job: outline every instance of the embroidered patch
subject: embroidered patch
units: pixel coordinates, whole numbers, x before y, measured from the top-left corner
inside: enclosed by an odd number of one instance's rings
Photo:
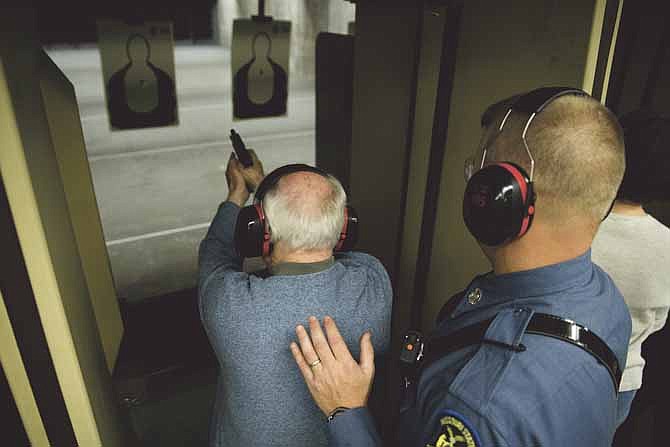
[[[479,438],[474,430],[462,415],[454,411],[448,410],[440,420],[441,427],[433,443],[427,445],[427,447],[476,447],[480,446]]]

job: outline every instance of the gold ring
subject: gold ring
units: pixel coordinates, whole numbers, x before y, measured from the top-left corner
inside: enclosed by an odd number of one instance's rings
[[[321,363],[321,361],[322,360],[318,359],[313,362],[309,364],[310,369],[311,368],[315,368],[314,367]]]

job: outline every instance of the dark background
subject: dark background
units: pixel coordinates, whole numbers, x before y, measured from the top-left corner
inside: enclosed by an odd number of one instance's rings
[[[213,34],[214,9],[217,0],[115,0],[107,1],[93,0],[89,1],[79,0],[50,1],[39,0],[35,3],[37,7],[37,17],[41,40],[44,45],[65,44],[83,44],[96,42],[97,38],[96,20],[104,18],[119,19],[132,23],[148,20],[171,20],[174,24],[174,40],[212,40]]]

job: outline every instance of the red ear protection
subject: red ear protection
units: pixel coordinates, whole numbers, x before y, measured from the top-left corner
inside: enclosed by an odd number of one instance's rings
[[[270,239],[271,241],[269,230],[262,206],[259,202],[253,205],[253,206],[257,213],[259,219],[262,225],[263,234],[262,237],[262,256],[265,257],[270,255],[270,246],[271,248]]]
[[[269,256],[272,250],[270,228],[263,210],[262,201],[265,195],[279,180],[283,176],[296,172],[313,172],[326,177],[327,173],[317,168],[302,164],[294,164],[281,167],[267,175],[258,187],[254,199],[254,203],[241,209],[235,226],[235,243],[238,254],[242,257],[250,257]],[[344,213],[344,222],[338,242],[335,248],[336,251],[347,251],[352,249],[357,239],[358,233],[358,215],[352,207],[346,205]]]
[[[340,250],[343,245],[345,240],[346,240],[348,223],[348,211],[346,207],[345,206],[344,215],[344,222],[342,230],[341,230],[339,239],[337,244],[336,245],[335,250]]]
[[[498,164],[509,172],[510,172],[519,185],[523,207],[523,218],[519,232],[515,237],[521,237],[526,233],[534,216],[535,209],[534,204],[535,200],[532,183],[528,179],[523,170],[519,167],[510,163],[503,163]]]
[[[339,240],[335,248],[335,251],[349,251],[353,249],[358,237],[358,216],[354,208],[350,206],[346,206],[344,212],[344,223],[341,231]]]
[[[470,178],[466,187],[463,203],[463,218],[468,229],[478,241],[489,246],[497,246],[515,238],[522,237],[530,229],[535,212],[535,194],[532,181],[532,176],[534,161],[525,139],[525,135],[533,119],[550,103],[559,97],[566,95],[586,96],[586,92],[568,87],[544,87],[519,96],[507,112],[500,129],[502,132],[506,117],[513,111],[520,112],[529,115],[522,137],[531,163],[531,177],[522,168],[511,162],[500,162],[486,166],[478,171]]]
[[[488,246],[497,246],[511,239],[523,236],[530,227],[534,214],[534,204],[535,198],[532,183],[528,181],[528,177],[522,168],[509,162],[491,164],[475,173],[468,183],[463,202],[463,213],[464,221],[468,229],[479,241]]]

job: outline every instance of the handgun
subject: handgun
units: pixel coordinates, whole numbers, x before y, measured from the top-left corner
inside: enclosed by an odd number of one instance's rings
[[[234,151],[239,162],[246,168],[247,168],[253,165],[253,161],[250,153],[247,149],[242,139],[238,133],[233,129],[231,129],[230,134],[230,139],[232,143]]]

